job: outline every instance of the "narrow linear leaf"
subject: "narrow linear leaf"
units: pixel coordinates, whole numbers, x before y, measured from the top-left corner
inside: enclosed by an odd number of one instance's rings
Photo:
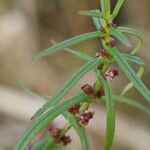
[[[114,19],[118,14],[124,2],[124,0],[118,0],[116,5],[113,11],[112,15],[112,19]]]
[[[143,111],[149,114],[150,114],[150,109],[147,108],[143,105],[133,100],[126,97],[119,96],[113,95],[113,97],[112,95],[113,99],[117,101],[117,102],[124,103],[128,105]]]
[[[90,60],[95,59],[89,55],[85,54],[86,53],[79,52],[79,51],[68,48],[65,48],[67,49],[63,49],[71,53],[76,56],[85,61],[92,61]],[[124,53],[121,53],[124,58],[124,60],[125,58],[127,62],[128,61],[132,62],[136,64],[143,65],[144,66],[145,65],[144,61],[140,58],[139,57]],[[52,43],[55,44],[54,40]]]
[[[82,15],[92,17],[102,17],[101,12],[99,10],[95,9],[96,10],[83,11],[79,11],[79,14]]]
[[[21,89],[25,92],[34,97],[39,99],[43,101],[47,101],[50,99],[46,97],[38,94],[34,92],[30,89],[22,82],[19,83]]]
[[[110,28],[111,35],[114,36],[114,37],[125,45],[129,47],[131,47],[131,45],[127,37],[123,34],[122,35],[122,31],[121,33],[119,29],[118,31],[117,27],[116,29],[114,28]]]
[[[131,82],[127,84],[123,90],[122,89],[121,96],[122,96],[126,93],[134,86],[132,82]],[[143,75],[144,71],[144,68],[145,67],[141,66],[138,71],[137,74],[137,75],[139,78]]]
[[[136,46],[131,53],[132,54],[134,54],[138,52],[141,48],[143,44],[143,40],[140,33],[139,33],[135,30],[131,28],[127,27],[123,27],[121,26],[117,28],[120,32],[130,34],[136,37],[137,37],[138,41],[137,40],[137,45]]]
[[[144,61],[140,58],[139,57],[128,54],[124,53],[121,53],[125,60],[126,58],[126,61],[129,61],[139,65],[143,65],[144,66],[145,65]]]
[[[97,30],[100,30],[101,26],[102,26],[99,18],[95,17],[92,17],[93,22]]]
[[[64,50],[78,57],[83,60],[88,62],[89,61],[93,60],[93,58],[87,54],[85,53],[80,52],[76,50],[73,50],[69,48],[65,48]],[[57,44],[54,40],[50,41],[54,44]]]
[[[124,58],[117,49],[118,48],[110,48],[108,47],[104,44],[103,43],[104,48],[109,52],[116,61],[120,67],[129,79],[134,85],[137,90],[143,95],[148,102],[150,102],[150,92],[149,90],[143,83],[133,70],[129,65]]]
[[[110,0],[100,0],[101,4],[101,8],[102,14],[104,17],[105,18],[107,18],[110,14],[111,9],[110,8]]]
[[[25,132],[16,145],[14,149],[15,150],[24,150],[26,146],[37,134],[38,133],[49,123],[55,118],[61,114],[71,106],[77,104],[75,103],[79,103],[83,101],[84,97],[84,93],[81,93],[61,103],[55,105],[54,107],[47,111],[47,112],[37,119],[33,121],[29,127]]]
[[[94,59],[90,61],[84,65],[73,74],[64,84],[55,94],[48,102],[43,105],[43,107],[38,110],[32,118],[33,119],[34,119],[46,111],[53,105],[54,105],[69,91],[81,78],[82,77],[90,70],[94,68],[96,66],[103,63],[104,61],[105,63],[105,59],[103,58],[96,58],[98,59]]]
[[[149,109],[145,106],[142,104],[140,104],[140,103],[133,100],[129,98],[122,96],[112,95],[112,99],[116,102],[123,103],[129,106],[136,108],[145,112],[146,113],[150,114],[150,109]],[[96,100],[96,103],[102,103],[106,101],[105,98],[105,96],[104,96],[100,99]]]
[[[80,141],[82,145],[82,149],[85,150],[90,150],[90,148],[87,134],[85,128],[85,127],[80,126],[77,122],[76,118],[71,114],[69,112],[65,111],[63,114],[64,117],[68,120],[69,120],[70,123],[73,127],[77,133],[80,139]]]
[[[63,49],[71,46],[83,41],[99,37],[101,36],[101,32],[99,31],[95,31],[93,32],[87,33],[80,35],[77,36],[64,41],[55,45],[54,45],[51,47],[43,51],[38,53],[38,54],[35,55],[34,59],[38,59],[54,53],[59,51]]]
[[[102,84],[103,84],[105,92],[106,104],[107,113],[106,128],[106,135],[105,146],[105,150],[110,150],[113,143],[114,136],[115,130],[115,116],[114,101],[112,99],[112,94],[111,90],[110,83],[107,82],[109,81],[105,81],[103,77],[100,73],[99,71],[97,74],[97,77]]]

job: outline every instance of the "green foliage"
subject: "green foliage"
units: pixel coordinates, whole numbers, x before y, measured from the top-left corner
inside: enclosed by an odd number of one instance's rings
[[[124,2],[124,0],[118,0],[117,4],[116,5],[112,14],[112,19],[114,19],[118,14]]]
[[[112,94],[110,84],[106,81],[104,79],[100,72],[97,73],[97,77],[99,81],[100,82],[101,82],[104,87],[104,90],[106,94],[105,93],[106,105],[107,113],[106,128],[106,135],[105,146],[105,150],[107,150],[111,149],[111,147],[113,143],[115,128],[115,114],[114,101],[112,99]]]
[[[101,64],[106,60],[102,59],[96,58],[98,59],[93,59],[84,65],[73,74],[57,92],[52,97],[49,101],[46,101],[48,102],[44,104],[42,108],[37,111],[33,117],[33,119],[37,117],[46,111],[53,105],[54,105],[69,91],[81,78],[83,76],[91,69],[98,65],[99,64]]]
[[[39,118],[38,118],[31,123],[30,127],[26,130],[24,134],[20,139],[18,143],[15,148],[15,150],[24,150],[26,145],[30,142],[35,135],[40,131],[50,122],[54,119],[61,114],[71,106],[77,103],[79,103],[83,101],[84,99],[84,95],[85,94],[81,93],[77,95],[73,97],[72,97],[65,101],[61,103],[56,104],[53,108],[49,110]]]
[[[56,44],[50,48],[47,49],[37,54],[36,55],[34,58],[34,59],[38,59],[43,57],[54,53],[60,50],[76,44],[83,41],[91,39],[98,37],[100,37],[101,33],[97,31],[93,32],[92,32],[80,35],[77,36],[69,39],[65,41],[58,44]]]
[[[140,78],[144,72],[144,61],[140,58],[134,55],[141,49],[143,43],[141,35],[135,30],[127,27],[115,27],[113,21],[113,20],[118,14],[124,1],[125,0],[118,0],[118,1],[112,13],[111,12],[110,0],[101,0],[101,11],[97,9],[88,11],[82,11],[78,13],[82,15],[91,17],[95,26],[97,30],[89,33],[82,34],[59,43],[51,42],[55,45],[47,49],[38,53],[33,59],[38,59],[52,54],[61,50],[63,50],[72,54],[87,62],[77,70],[64,84],[51,98],[48,98],[35,93],[30,90],[24,86],[22,86],[25,91],[31,94],[37,98],[46,101],[42,107],[35,113],[32,119],[34,119],[16,145],[14,150],[24,150],[27,144],[31,142],[34,137],[48,124],[52,122],[54,119],[60,115],[63,115],[69,123],[67,128],[62,128],[61,136],[65,136],[65,134],[72,126],[77,133],[80,139],[82,146],[82,150],[90,150],[87,133],[85,127],[84,127],[89,120],[84,119],[84,114],[87,117],[86,111],[90,108],[90,103],[97,103],[106,102],[106,111],[107,115],[106,122],[106,134],[104,150],[110,150],[112,146],[115,132],[115,110],[114,103],[124,103],[128,105],[144,111],[149,114],[150,113],[149,108],[129,98],[123,96],[126,92],[130,90],[133,86],[143,95],[148,102],[150,102],[150,92],[148,88],[143,83]],[[82,87],[83,91],[76,95],[62,102],[60,101],[81,78],[92,68],[95,72],[97,79],[94,86],[86,85]],[[94,58],[88,55],[73,49],[67,48],[83,41],[92,39],[94,38],[99,38],[100,43],[104,50],[98,51],[98,54]],[[118,65],[130,81],[127,85],[123,90],[119,96],[112,93],[111,82],[108,82],[114,78],[115,74],[110,67],[114,63]],[[58,143],[55,142],[55,138],[51,134],[47,134],[43,139],[33,146],[34,150],[49,150],[53,149],[58,150],[63,146],[62,142]],[[126,46],[130,47],[131,45],[129,40],[125,34],[134,36],[137,40],[136,46],[132,49],[130,54],[120,52],[117,47],[117,45],[113,43],[115,40],[119,41]],[[139,69],[137,73],[131,67],[128,62],[130,62],[140,65]],[[75,104],[81,105],[75,113],[68,110],[72,107],[75,107]],[[104,96],[102,95],[98,96],[98,92],[104,88]],[[98,100],[93,101],[92,98],[96,98]],[[80,121],[84,121],[82,122],[86,124],[81,124]],[[90,116],[91,118],[94,116]]]

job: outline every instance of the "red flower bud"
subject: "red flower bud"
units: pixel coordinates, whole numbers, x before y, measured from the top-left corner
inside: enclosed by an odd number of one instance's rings
[[[74,104],[76,105],[70,107],[68,110],[69,112],[75,114],[79,112],[79,109],[81,105],[80,104],[79,102],[78,104]]]
[[[92,119],[95,113],[90,111],[89,112],[83,113],[79,116],[79,124],[83,125],[84,126],[88,124],[90,119]]]
[[[64,145],[69,145],[67,144],[71,143],[71,139],[70,136],[66,136],[66,135],[62,137],[61,140],[62,141]]]
[[[89,96],[95,99],[96,98],[96,94],[94,92],[91,85],[87,84],[86,84],[82,87],[80,88]]]

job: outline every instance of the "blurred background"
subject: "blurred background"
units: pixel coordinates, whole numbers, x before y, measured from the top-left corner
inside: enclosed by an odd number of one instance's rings
[[[50,97],[67,79],[80,66],[85,63],[76,57],[63,51],[44,58],[37,61],[33,61],[32,58],[36,53],[51,46],[51,38],[58,42],[79,34],[95,30],[94,26],[90,18],[78,15],[77,11],[99,8],[99,0],[27,0],[0,0],[0,150],[12,150],[19,137],[30,123],[30,119],[33,114],[44,102],[40,101],[21,90],[19,86],[19,82],[22,81],[34,91]],[[126,105],[116,104],[117,116],[117,123],[115,140],[113,150],[148,150],[150,146],[150,116],[143,112],[126,106]],[[129,1],[129,0],[125,2],[120,14],[116,20],[118,24],[135,28],[141,33],[144,39],[144,46],[142,50],[138,55],[144,59],[146,64],[145,73],[142,78],[144,83],[150,88],[150,81],[149,77],[150,73],[150,61],[150,55],[149,51],[150,43],[150,0],[145,0],[139,1],[135,0]],[[104,143],[105,125],[105,106],[94,106],[91,109],[96,111],[96,116],[91,122],[88,127],[88,132],[90,137],[91,147],[92,150],[101,150]],[[94,57],[95,52],[99,50],[98,40],[90,40],[92,41],[83,42],[79,45],[72,48],[89,54]],[[129,82],[120,70],[120,76],[113,81],[114,93],[119,93],[124,86]],[[89,72],[68,95],[71,95],[80,90],[80,87],[86,83],[94,83],[95,78],[93,72]],[[69,132],[73,135],[73,143],[64,148],[70,150],[82,149],[78,139],[73,131]],[[127,95],[132,98],[148,106],[141,95],[133,88]],[[55,124],[62,125],[64,120],[60,117]],[[131,50],[123,48],[120,46],[125,53]],[[111,0],[114,6],[116,0]],[[136,42],[130,37],[133,44]],[[135,71],[138,67],[134,65]]]

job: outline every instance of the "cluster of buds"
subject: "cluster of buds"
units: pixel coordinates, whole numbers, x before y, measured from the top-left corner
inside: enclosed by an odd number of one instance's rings
[[[109,81],[113,81],[111,80],[116,76],[118,76],[118,70],[112,69],[108,69],[104,74],[105,79]]]
[[[68,111],[73,114],[74,114],[78,113],[81,105],[79,104],[81,103],[78,103],[74,105],[69,108]]]
[[[87,84],[86,84],[82,87],[81,88],[85,93],[86,94],[90,97],[94,99],[99,98],[100,98],[105,95],[104,89],[102,88],[98,90],[100,91],[94,92],[94,91],[91,85]],[[70,110],[73,111],[75,107],[74,107]]]
[[[97,97],[93,90],[92,86],[88,84],[86,84],[82,87],[81,88],[84,92],[86,94],[90,97],[94,99]]]
[[[100,51],[96,53],[96,57],[108,57],[109,55],[106,50],[103,49],[101,50]]]
[[[54,141],[58,144],[62,142],[64,146],[65,145],[66,145],[70,143],[71,141],[71,140],[70,136],[63,135],[63,136],[60,135],[61,131],[61,129],[55,128],[50,128],[49,130],[51,135],[54,139]]]
[[[92,119],[95,113],[90,111],[89,112],[85,112],[81,114],[80,113],[79,119],[79,123],[80,125],[85,126],[89,123],[89,120]]]

